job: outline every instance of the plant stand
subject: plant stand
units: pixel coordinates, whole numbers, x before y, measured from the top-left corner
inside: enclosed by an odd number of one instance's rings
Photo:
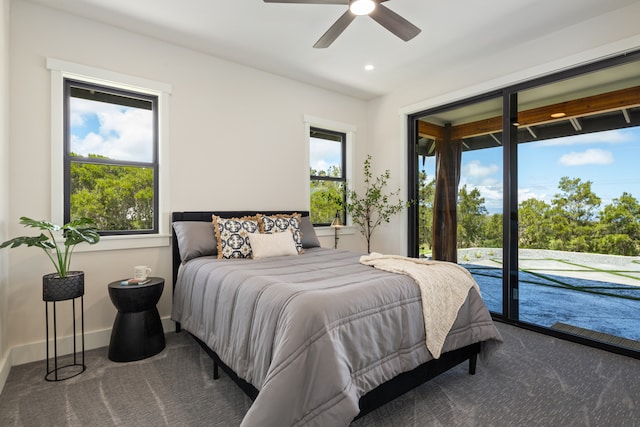
[[[84,272],[69,272],[69,277],[59,278],[56,274],[43,275],[43,301],[45,301],[46,331],[46,353],[47,361],[45,381],[60,381],[75,377],[86,370],[85,359],[84,328],[84,304],[83,300],[84,290]],[[57,336],[57,320],[56,303],[71,299],[73,315],[73,352],[72,359],[69,363],[59,366],[58,359]],[[76,300],[80,298],[81,358],[78,358]],[[51,369],[50,358],[49,304],[52,304],[53,336],[53,369]]]

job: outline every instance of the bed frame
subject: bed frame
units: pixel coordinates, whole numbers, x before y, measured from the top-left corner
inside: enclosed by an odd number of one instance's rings
[[[475,343],[468,346],[442,354],[440,358],[429,361],[408,372],[403,373],[372,390],[360,398],[359,404],[360,412],[355,419],[359,418],[446,371],[468,360],[469,364],[469,374],[474,375],[476,370],[477,356],[480,351],[480,343]],[[308,216],[310,212],[304,211],[186,211],[182,212],[172,212],[171,221],[192,221],[211,222],[213,214],[225,218],[252,216],[259,213],[267,215],[299,213],[303,216]],[[219,379],[219,367],[254,401],[259,391],[251,384],[241,378],[219,358],[219,356],[202,341],[195,336],[193,337],[203,349],[213,359],[213,379]],[[173,288],[177,280],[178,270],[181,261],[175,232],[172,228],[172,246]],[[181,331],[180,323],[176,323],[176,333]]]

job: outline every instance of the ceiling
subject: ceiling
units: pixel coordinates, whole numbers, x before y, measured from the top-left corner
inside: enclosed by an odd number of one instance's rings
[[[602,94],[636,86],[640,87],[640,64],[638,61],[616,66],[547,84],[518,92],[518,110],[530,110],[570,100],[576,100],[598,94]],[[499,96],[495,98],[455,108],[444,110],[429,114],[428,121],[438,125],[449,123],[455,126],[494,117],[502,114],[502,97]],[[629,104],[623,103],[619,109],[627,108]],[[640,97],[634,104],[640,104]]]
[[[634,61],[519,91],[517,95],[518,115],[516,125],[518,129],[517,142],[522,143],[623,128],[640,126],[640,62]],[[418,154],[425,156],[434,156],[436,140],[461,140],[465,151],[497,147],[503,144],[502,96],[495,98],[425,114],[418,122]]]
[[[411,41],[405,43],[367,16],[358,17],[328,49],[313,49],[313,44],[346,11],[347,5],[322,5],[265,3],[259,0],[27,0],[43,5],[105,23],[289,78],[366,100],[397,90],[420,78],[433,69],[445,70],[505,49],[512,48],[633,3],[637,0],[405,0],[388,0],[385,5],[423,30]],[[374,64],[374,71],[364,71],[365,64]]]

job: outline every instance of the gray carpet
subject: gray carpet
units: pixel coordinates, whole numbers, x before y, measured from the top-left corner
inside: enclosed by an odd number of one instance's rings
[[[640,361],[505,325],[497,324],[506,342],[487,367],[479,364],[476,376],[466,374],[467,365],[461,365],[353,423],[355,426],[640,426]],[[44,381],[44,361],[13,367],[0,397],[0,426],[238,426],[251,402],[223,372],[219,380],[212,380],[212,364],[209,358],[187,334],[167,333],[167,349],[157,355],[139,362],[115,363],[107,360],[107,348],[92,350],[86,353],[87,371],[74,378],[56,383]]]

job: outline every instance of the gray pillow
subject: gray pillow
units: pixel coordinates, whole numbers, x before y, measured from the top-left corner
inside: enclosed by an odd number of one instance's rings
[[[320,243],[316,234],[313,226],[310,221],[310,217],[305,216],[301,218],[300,230],[302,234],[302,247],[307,248],[320,247]]]
[[[181,260],[185,262],[198,257],[213,255],[217,255],[217,242],[214,229],[212,222],[192,221],[177,221],[172,224],[176,234]]]

